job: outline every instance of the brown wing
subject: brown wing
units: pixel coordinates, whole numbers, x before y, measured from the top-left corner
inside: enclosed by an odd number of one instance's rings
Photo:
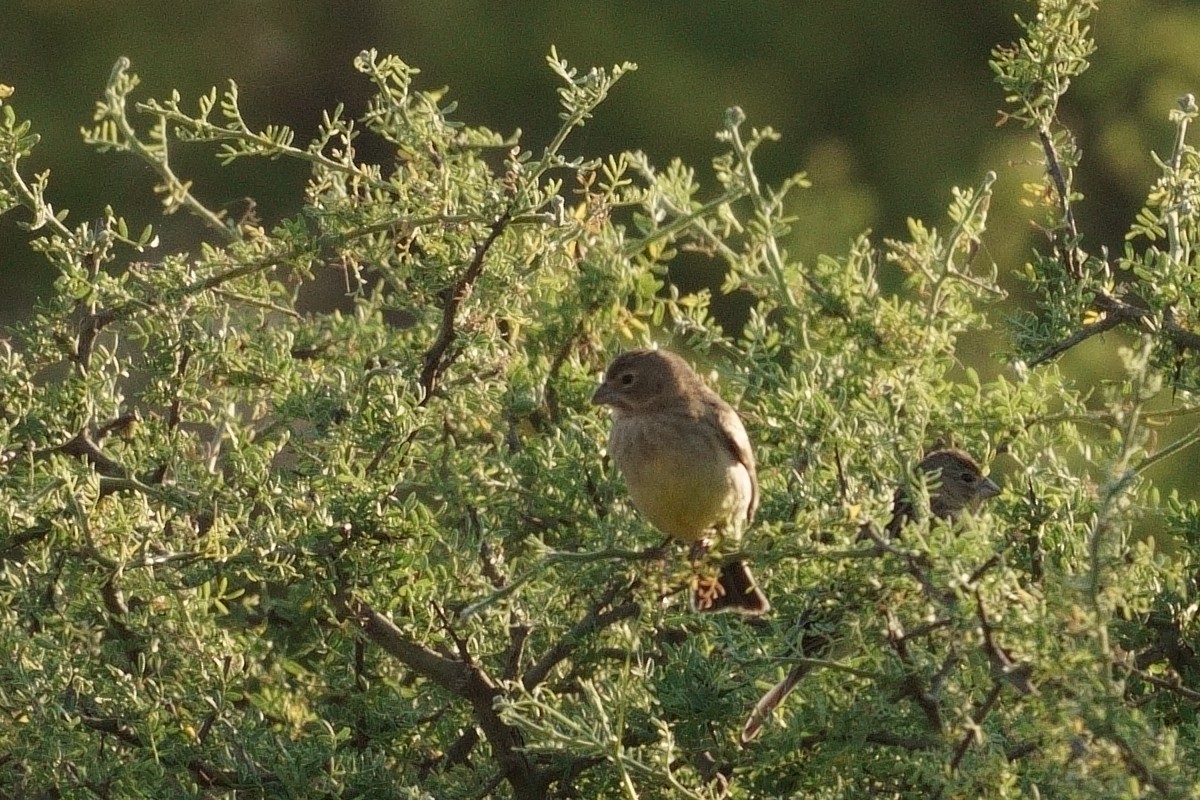
[[[736,411],[712,391],[705,388],[704,393],[705,413],[713,419],[722,434],[722,439],[731,455],[744,466],[749,475],[751,484],[751,496],[747,511],[747,522],[752,521],[759,501],[759,493],[755,462],[747,432]]]

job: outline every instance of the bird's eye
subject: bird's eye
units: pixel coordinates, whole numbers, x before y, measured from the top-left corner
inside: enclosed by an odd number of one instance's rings
[[[628,372],[622,374],[619,378],[620,382],[622,386],[630,386],[634,383],[635,377],[633,373]]]
[[[969,472],[962,472],[961,478],[964,483],[971,484],[977,480],[978,476],[973,473]]]

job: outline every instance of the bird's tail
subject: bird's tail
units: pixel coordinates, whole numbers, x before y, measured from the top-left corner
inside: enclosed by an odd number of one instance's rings
[[[692,608],[699,613],[709,613],[725,611],[732,611],[749,616],[756,616],[764,614],[770,610],[770,604],[765,595],[758,587],[746,564],[742,561],[723,565],[718,576],[712,577],[707,576],[698,578],[693,590]]]

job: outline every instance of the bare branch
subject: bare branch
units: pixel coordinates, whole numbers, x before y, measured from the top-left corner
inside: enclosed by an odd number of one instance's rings
[[[539,798],[544,796],[545,781],[532,766],[522,749],[522,738],[518,729],[505,723],[495,708],[495,700],[501,696],[501,689],[482,669],[439,654],[411,640],[391,621],[352,594],[339,594],[334,597],[335,607],[342,618],[358,626],[369,640],[417,673],[454,695],[468,701],[478,724],[493,751],[505,778],[511,785],[515,796],[519,798]]]
[[[980,736],[980,726],[994,707],[1002,691],[1003,684],[997,681],[993,685],[984,701],[972,716],[971,722],[956,748],[950,763],[950,771],[956,773],[972,742],[977,741]]]
[[[886,613],[887,620],[885,633],[888,641],[907,670],[906,674],[900,685],[900,696],[910,697],[923,711],[930,727],[934,731],[940,733],[943,729],[940,709],[936,698],[925,688],[915,670],[915,665],[908,651],[907,642],[902,625],[890,608]]]
[[[980,593],[976,590],[977,612],[983,639],[983,646],[992,668],[993,678],[1011,683],[1021,694],[1038,694],[1037,688],[1031,681],[1032,668],[1030,664],[1018,662],[1002,647],[997,644]]]
[[[1115,328],[1126,320],[1121,315],[1111,314],[1093,323],[1087,324],[1066,338],[1052,345],[1028,362],[1028,367],[1035,367],[1051,360],[1093,336],[1099,335]]]
[[[418,405],[424,406],[430,400],[441,376],[453,360],[448,351],[456,336],[456,319],[461,304],[465,301],[482,272],[486,255],[511,221],[510,213],[506,211],[491,224],[489,235],[476,245],[474,255],[470,263],[459,278],[444,291],[444,302],[442,319],[436,338],[424,355],[422,370],[419,380],[423,395]]]
[[[100,333],[106,326],[120,318],[120,312],[113,310],[103,310],[87,314],[80,325],[74,352],[71,357],[78,367],[80,372],[87,374],[90,365],[90,361],[95,342]]]
[[[1140,680],[1162,689],[1172,692],[1194,703],[1200,703],[1200,692],[1189,688],[1180,683],[1177,674],[1174,680],[1166,679],[1147,672],[1119,659],[1115,659],[1114,664]]]
[[[91,438],[87,431],[80,431],[74,438],[54,449],[66,455],[83,458],[101,475],[108,478],[123,479],[130,477],[127,469],[102,451]]]
[[[1082,265],[1079,260],[1081,253],[1074,244],[1078,241],[1078,231],[1070,200],[1070,190],[1049,130],[1043,126],[1038,133],[1046,161],[1046,169],[1054,185],[1062,211],[1066,230],[1058,235],[1056,245],[1060,255],[1069,272],[1075,280],[1081,280],[1083,276]]]
[[[874,731],[866,735],[865,740],[870,743],[913,751],[935,750],[941,746],[940,740],[921,737],[907,737],[885,731]]]
[[[580,620],[532,667],[523,674],[522,683],[526,690],[531,690],[543,681],[558,663],[569,657],[583,640],[591,634],[623,619],[636,617],[641,610],[636,602],[628,602],[612,608],[605,613],[601,610],[611,605],[620,592],[629,590],[632,586],[626,581],[622,580],[614,583],[594,602],[586,615]]]
[[[1125,301],[1106,293],[1098,293],[1090,305],[1106,315],[1099,320],[1083,326],[1071,335],[1049,347],[1028,362],[1028,366],[1033,367],[1050,361],[1085,340],[1113,329],[1122,324],[1128,324],[1141,327],[1157,326],[1151,310]],[[1161,329],[1178,348],[1200,351],[1200,335],[1179,325],[1172,309],[1168,307],[1163,313]]]

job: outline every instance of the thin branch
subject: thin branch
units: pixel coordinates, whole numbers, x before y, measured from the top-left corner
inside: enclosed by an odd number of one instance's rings
[[[592,605],[587,614],[574,625],[560,639],[535,665],[526,671],[522,677],[522,684],[528,692],[543,682],[555,666],[570,656],[581,642],[587,637],[600,630],[621,620],[638,616],[640,609],[637,603],[629,602],[614,607],[606,612],[601,611],[612,604],[617,595],[632,588],[628,581],[622,580],[613,583]]]
[[[100,107],[106,111],[105,117],[114,123],[123,140],[116,145],[135,154],[148,164],[162,178],[164,191],[222,236],[226,242],[236,241],[239,237],[238,231],[225,223],[219,216],[197,200],[190,190],[191,181],[182,181],[170,167],[169,159],[168,130],[166,115],[147,108],[142,104],[138,104],[138,110],[156,115],[158,119],[157,129],[161,137],[156,148],[148,147],[138,137],[138,133],[128,118],[126,100],[133,87],[126,76],[131,66],[130,60],[122,55],[115,64],[105,92],[108,103]]]
[[[459,278],[445,290],[442,319],[436,338],[424,355],[422,369],[419,381],[423,391],[419,405],[425,406],[431,398],[441,376],[453,360],[447,353],[456,336],[456,322],[459,308],[469,295],[474,285],[482,273],[485,258],[493,245],[508,226],[511,220],[510,212],[506,211],[491,224],[489,234],[476,245],[472,260]]]
[[[508,583],[507,579],[498,569],[496,563],[496,557],[491,544],[486,536],[481,536],[479,550],[480,566],[481,572],[495,588],[500,589]],[[477,531],[481,529],[477,509],[473,506],[469,506],[468,511],[473,530]]]
[[[26,545],[44,538],[50,534],[52,528],[49,522],[42,520],[35,525],[0,541],[0,559],[17,560],[21,557],[19,551]]]
[[[105,327],[119,318],[121,311],[109,309],[88,314],[81,323],[74,354],[70,357],[77,365],[80,372],[87,374],[94,345],[99,334]]]
[[[1082,327],[1066,338],[1052,345],[1028,362],[1027,366],[1032,368],[1052,360],[1068,350],[1078,345],[1089,338],[1099,335],[1115,328],[1127,320],[1123,315],[1109,314],[1096,322],[1083,325]]]
[[[1084,255],[1077,245],[1079,235],[1070,199],[1070,189],[1049,129],[1043,126],[1038,133],[1045,159],[1046,171],[1057,193],[1065,228],[1055,232],[1055,247],[1070,276],[1077,282],[1082,282],[1085,276],[1081,259]],[[1029,362],[1031,367],[1050,361],[1083,341],[1123,324],[1144,325],[1155,321],[1151,310],[1127,303],[1105,292],[1100,292],[1092,302],[1093,307],[1105,313],[1105,317],[1097,322],[1085,325],[1061,341],[1051,345]],[[1182,326],[1176,321],[1173,310],[1168,306],[1163,312],[1161,329],[1179,349],[1200,350],[1200,335]],[[1171,255],[1179,260],[1182,253],[1177,226],[1177,213],[1173,212],[1168,221]],[[1188,118],[1184,117],[1177,129],[1177,137],[1172,157],[1172,166],[1177,170]],[[1179,101],[1185,110],[1195,108],[1194,99],[1189,95]]]
[[[231,268],[224,272],[215,274],[201,281],[192,284],[184,288],[185,293],[190,294],[214,289],[232,280],[268,270],[285,264],[299,253],[289,253],[281,255],[272,255],[257,261]]]
[[[540,798],[544,796],[545,781],[529,761],[522,749],[522,738],[518,729],[506,723],[495,709],[495,702],[501,695],[501,689],[482,669],[439,654],[409,639],[394,623],[352,594],[339,593],[333,599],[339,616],[358,626],[369,640],[415,672],[454,695],[469,702],[476,721],[492,749],[505,779],[511,784],[515,798]]]
[[[579,797],[583,796],[574,786],[575,780],[588,770],[604,763],[607,759],[603,757],[589,755],[572,757],[564,754],[554,756],[543,768],[548,777],[548,783],[557,784],[560,797]],[[627,744],[623,741],[626,746],[637,746],[637,744]],[[485,798],[491,795],[480,795]]]
[[[78,717],[81,723],[89,729],[112,736],[125,745],[133,747],[142,747],[144,743],[133,728],[118,717],[106,716],[100,716],[89,713],[79,713]]]
[[[1151,310],[1124,301],[1107,293],[1101,292],[1092,300],[1091,307],[1104,312],[1105,316],[1096,322],[1085,325],[1063,340],[1052,345],[1028,362],[1028,366],[1033,367],[1049,361],[1089,338],[1108,331],[1122,324],[1127,324],[1142,327],[1159,327]],[[1183,349],[1200,351],[1200,335],[1185,328],[1177,322],[1173,310],[1167,307],[1162,314],[1161,329],[1176,346]]]
[[[1133,468],[1136,473],[1141,473],[1155,464],[1180,452],[1200,441],[1200,428],[1196,428],[1177,439],[1157,452],[1144,458]]]
[[[690,227],[698,220],[706,218],[722,207],[737,201],[747,195],[747,189],[738,188],[724,193],[698,207],[688,210],[661,227],[657,228],[644,238],[631,240],[621,249],[621,258],[632,259],[649,248],[653,244],[668,238]]]
[[[994,707],[1003,689],[1002,683],[996,681],[983,702],[972,716],[971,722],[967,725],[967,729],[956,748],[950,763],[950,771],[956,773],[972,742],[979,740],[981,736],[980,726]]]
[[[1030,664],[1018,662],[1002,647],[996,643],[981,594],[977,589],[975,593],[977,604],[977,614],[983,639],[983,646],[992,668],[993,678],[1011,683],[1022,695],[1038,693],[1030,678],[1033,669]]]
[[[967,587],[975,584],[988,572],[1001,563],[1003,554],[1005,548],[995,553],[982,563],[968,578],[966,582]]]
[[[600,304],[593,302],[584,311],[584,315],[579,318],[570,332],[563,337],[561,344],[554,355],[543,383],[544,389],[544,403],[551,421],[557,422],[562,418],[558,400],[558,391],[555,384],[562,369],[584,330],[584,319],[594,313]]]
[[[80,431],[77,435],[67,442],[53,449],[54,452],[60,452],[66,455],[82,458],[102,476],[120,480],[130,478],[128,470],[122,465],[101,451],[98,445],[93,442],[87,431]]]
[[[215,787],[234,790],[251,790],[257,788],[261,789],[264,784],[280,785],[281,781],[278,777],[268,772],[259,771],[253,782],[248,782],[240,777],[238,773],[232,770],[222,770],[196,758],[177,761],[168,755],[164,760],[168,763],[187,769],[201,786],[209,788]],[[77,714],[80,723],[91,730],[110,736],[125,746],[144,749],[147,745],[130,724],[117,717],[101,715],[85,711]]]
[[[469,666],[474,666],[474,660],[466,640],[459,636],[452,623],[439,602],[433,600],[431,604],[442,626],[444,632],[453,642],[460,661]]]
[[[435,225],[448,227],[479,223],[489,223],[495,220],[481,214],[465,213],[463,214],[437,214],[422,216],[400,216],[355,228],[339,233],[339,241],[350,241],[380,234],[395,236],[399,234],[412,232],[418,228]],[[541,212],[532,212],[514,215],[510,219],[510,225],[544,225],[556,222],[553,214]],[[388,182],[382,182],[378,188],[386,190],[394,190],[394,186]]]
[[[1047,127],[1041,127],[1038,132],[1046,161],[1046,169],[1054,185],[1062,210],[1066,231],[1065,236],[1060,234],[1056,243],[1060,256],[1074,279],[1078,281],[1083,278],[1082,266],[1079,262],[1079,252],[1075,245],[1079,237],[1076,223],[1070,200],[1070,191],[1051,135]]]
[[[779,660],[794,665],[796,669],[804,669],[806,673],[821,669],[825,669],[863,679],[878,682],[884,680],[884,674],[851,666],[842,662],[814,657],[788,656]]]
[[[784,261],[773,226],[779,219],[777,200],[768,201],[760,185],[752,159],[752,147],[748,147],[741,137],[740,126],[745,119],[745,114],[742,109],[735,106],[726,111],[725,129],[734,153],[739,160],[750,198],[762,227],[764,251],[764,264],[772,276],[780,293],[790,308],[796,309],[797,303],[787,279]]]
[[[1163,328],[1176,346],[1185,349],[1200,351],[1200,335],[1183,327],[1176,321],[1173,307],[1168,306],[1163,313]]]
[[[906,674],[900,684],[900,695],[912,698],[925,714],[928,724],[933,731],[940,733],[943,729],[940,709],[936,699],[922,684],[916,672],[916,667],[908,651],[906,639],[903,628],[899,620],[889,608],[886,613],[887,620],[885,634],[889,643],[906,669]]]
[[[882,537],[875,529],[873,524],[866,524],[860,530],[860,535],[865,534],[875,545],[873,552],[877,554],[887,553],[896,556],[903,562],[906,572],[918,582],[929,599],[944,606],[952,604],[954,600],[954,591],[940,591],[934,584],[929,574],[930,564],[926,554],[900,549]],[[855,551],[843,554],[847,557],[856,557]]]
[[[523,656],[525,646],[532,631],[532,627],[526,623],[510,622],[509,627],[509,635],[510,643],[507,654],[504,660],[505,666],[503,672],[503,678],[507,681],[515,680],[518,674]]]
[[[953,644],[949,647],[949,651],[946,655],[941,666],[931,679],[928,693],[930,697],[937,698],[940,694],[944,685],[961,661],[961,658]]]
[[[55,213],[51,204],[45,201],[43,180],[49,180],[45,174],[35,177],[36,190],[31,189],[18,170],[18,163],[22,153],[19,147],[7,152],[8,157],[5,162],[8,186],[14,189],[20,204],[33,214],[34,220],[27,225],[31,231],[46,226],[65,239],[70,240],[72,236],[71,230],[59,219],[59,215]]]
[[[1112,730],[1107,730],[1103,732],[1097,731],[1098,735],[1116,745],[1129,772],[1144,783],[1149,783],[1161,794],[1165,796],[1172,796],[1170,783],[1164,778],[1156,774],[1141,758],[1123,736]]]
[[[948,627],[953,624],[953,620],[948,618],[944,618],[920,625],[909,631],[905,632],[904,639],[908,641],[927,636],[943,628]]]
[[[866,735],[865,740],[870,743],[913,751],[923,751],[939,749],[941,742],[936,739],[921,737],[907,737],[884,731],[874,731]]]
[[[1014,746],[1005,751],[1005,757],[1007,761],[1013,762],[1040,750],[1042,744],[1039,740],[1033,739]]]
[[[1175,177],[1179,176],[1184,155],[1187,148],[1186,143],[1187,130],[1191,121],[1197,114],[1197,107],[1194,95],[1188,93],[1177,99],[1180,112],[1176,118],[1176,135],[1169,164],[1171,171]],[[1176,202],[1166,216],[1166,226],[1171,257],[1179,263],[1187,261],[1187,252],[1180,235],[1180,219],[1179,208],[1180,202]]]
[[[1200,703],[1200,692],[1184,686],[1177,680],[1173,681],[1156,676],[1129,664],[1119,659],[1114,659],[1114,664],[1140,680],[1178,695],[1194,703]]]
[[[560,563],[570,563],[575,564],[609,560],[624,561],[650,561],[660,559],[663,554],[663,546],[655,546],[639,551],[635,551],[612,548],[596,551],[575,552],[559,551],[549,551],[543,560],[524,572],[516,576],[487,596],[469,605],[458,612],[459,620],[465,619],[482,611],[514,593],[549,566]]]
[[[474,726],[466,728],[460,735],[449,747],[424,761],[419,765],[418,772],[420,778],[423,782],[432,770],[444,771],[448,768],[460,764],[466,764],[472,751],[479,740],[478,730]],[[491,788],[496,788],[503,779],[501,776]]]

